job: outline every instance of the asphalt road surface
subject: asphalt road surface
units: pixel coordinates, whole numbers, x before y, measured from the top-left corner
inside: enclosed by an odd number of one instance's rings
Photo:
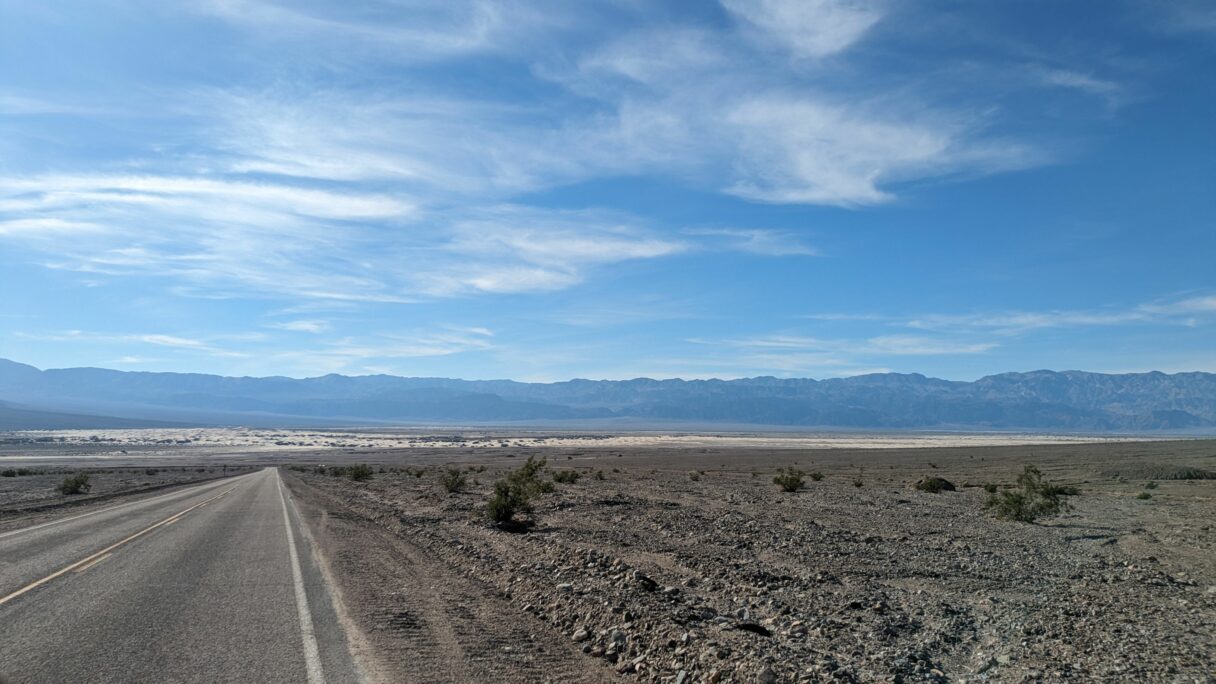
[[[163,495],[0,533],[0,683],[86,682],[361,682],[322,574],[317,567],[293,505],[275,469],[202,484]]]

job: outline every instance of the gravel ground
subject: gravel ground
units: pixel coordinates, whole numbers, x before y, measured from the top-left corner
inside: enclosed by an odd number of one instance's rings
[[[120,468],[19,466],[0,463],[0,520],[8,524],[14,519],[34,513],[46,513],[63,508],[75,508],[130,495],[246,472],[248,468],[227,468],[221,465],[202,465],[186,467]],[[79,473],[88,475],[90,488],[87,493],[64,495],[59,488],[64,479]]]
[[[462,454],[376,453],[385,471],[364,483],[309,472],[285,471],[327,558],[351,620],[383,679],[407,681],[596,681],[607,677],[650,682],[923,681],[1216,681],[1216,480],[1139,481],[1116,475],[1145,467],[1166,475],[1176,465],[1216,470],[1216,442],[1192,442],[866,451],[658,450],[540,451],[555,469],[574,468],[584,477],[538,499],[533,530],[514,534],[492,527],[478,516],[494,480],[523,460],[507,451]],[[1019,471],[1033,462],[1053,481],[1080,486],[1069,513],[1034,524],[996,521],[984,512],[984,482],[1011,487]],[[777,468],[792,466],[826,476],[792,495],[771,484]],[[447,463],[473,470],[467,492],[447,494],[437,476]],[[928,475],[948,478],[959,490],[931,495],[911,486]]]

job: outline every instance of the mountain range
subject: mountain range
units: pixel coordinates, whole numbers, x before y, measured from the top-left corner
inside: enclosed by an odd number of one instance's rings
[[[33,429],[175,424],[277,426],[416,424],[666,424],[782,426],[800,428],[1010,430],[1101,432],[1208,431],[1216,427],[1216,374],[1199,372],[1114,374],[1044,370],[993,375],[970,382],[941,380],[917,374],[884,373],[823,380],[762,377],[731,380],[574,380],[550,383],[528,383],[505,380],[471,381],[440,378],[329,375],[302,379],[283,377],[229,377],[201,374],[130,372],[96,368],[40,369],[0,358],[0,429]]]

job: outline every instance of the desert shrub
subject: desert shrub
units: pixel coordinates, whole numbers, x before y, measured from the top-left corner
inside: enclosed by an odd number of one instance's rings
[[[532,509],[531,502],[537,495],[553,490],[553,482],[540,480],[539,475],[545,464],[545,460],[530,456],[525,463],[502,479],[495,483],[493,492],[484,510],[488,518],[499,525],[507,525],[515,522],[515,515],[522,513],[530,513]]]
[[[823,473],[817,471],[809,474],[809,476],[813,481],[817,482],[822,481],[824,477]]]
[[[440,477],[440,482],[445,491],[449,493],[456,493],[462,491],[465,487],[467,483],[467,479],[464,473],[457,468],[448,468]]]
[[[346,476],[353,481],[358,482],[369,481],[373,476],[373,469],[369,466],[365,464],[357,464],[346,468]]]
[[[558,483],[567,484],[574,484],[580,479],[581,474],[574,470],[564,470],[555,472],[552,475],[553,480]]]
[[[801,470],[791,468],[779,470],[777,475],[773,479],[773,483],[778,485],[785,492],[797,492],[805,486],[804,474]]]
[[[89,476],[83,473],[79,473],[68,477],[63,480],[59,488],[60,492],[65,495],[73,495],[87,493],[91,490],[91,485]]]
[[[148,468],[143,472],[148,476],[154,476],[158,474],[159,470],[155,468]]]
[[[1152,498],[1151,494],[1147,492],[1141,492],[1135,497],[1139,500],[1147,500]]]
[[[1216,471],[1212,471],[1190,466],[1179,466],[1167,464],[1153,464],[1141,464],[1120,469],[1104,471],[1104,475],[1124,481],[1129,480],[1209,480],[1216,479]]]
[[[701,474],[696,471],[690,471],[688,474],[689,479],[695,482],[700,480]]]
[[[594,475],[594,479],[602,481],[606,479],[604,474],[602,470],[597,470]]]
[[[1069,509],[1069,505],[1060,499],[1070,490],[1076,493],[1076,487],[1057,486],[1043,480],[1042,473],[1034,466],[1028,465],[1016,479],[1021,491],[1006,491],[991,495],[985,505],[998,519],[1026,522],[1031,522],[1042,517],[1054,515]]]
[[[10,469],[6,469],[0,472],[0,477],[8,477],[10,478],[17,477],[18,473],[17,473],[16,469]]]
[[[1158,485],[1155,481],[1150,480],[1144,485],[1145,489],[1155,489],[1159,486]]]
[[[861,488],[864,484],[863,476],[864,474],[862,470],[859,470],[858,474],[853,478],[852,483],[855,488]]]
[[[915,488],[920,491],[931,493],[939,493],[945,491],[956,491],[955,485],[944,478],[936,477],[923,478],[915,484]]]
[[[1080,489],[1074,485],[1057,485],[1049,483],[1043,483],[1044,491],[1050,495],[1059,496],[1075,496],[1080,494]]]
[[[998,490],[998,486],[993,483],[984,483],[983,488],[987,493],[991,494],[995,494]]]

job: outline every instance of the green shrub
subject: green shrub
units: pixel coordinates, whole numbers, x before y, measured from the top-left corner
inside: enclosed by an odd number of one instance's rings
[[[1139,500],[1147,500],[1152,498],[1151,494],[1147,492],[1141,492],[1135,497]]]
[[[983,488],[987,493],[991,494],[995,494],[998,490],[998,486],[993,483],[984,483]]]
[[[604,474],[602,470],[597,470],[594,475],[594,479],[602,481],[606,479]]]
[[[998,519],[1026,522],[1032,522],[1039,518],[1058,514],[1071,508],[1061,497],[1078,491],[1075,487],[1057,486],[1043,480],[1041,471],[1029,464],[1016,479],[1021,491],[1006,491],[991,495],[985,505]]]
[[[822,481],[824,477],[823,473],[817,471],[809,474],[809,476],[813,481],[817,482]]]
[[[805,485],[804,474],[801,470],[790,468],[779,470],[777,475],[773,479],[773,483],[778,485],[785,492],[796,492],[802,489]]]
[[[701,474],[696,471],[690,471],[688,474],[689,479],[695,482],[700,480]]]
[[[465,487],[467,483],[466,476],[457,468],[448,468],[440,477],[441,486],[449,493],[456,493],[462,491]]]
[[[581,475],[577,471],[571,470],[562,470],[553,473],[552,477],[555,482],[565,484],[574,484],[580,479]]]
[[[955,485],[944,478],[936,477],[923,478],[915,484],[915,488],[920,491],[931,493],[939,493],[945,491],[956,491]]]
[[[1202,469],[1197,467],[1155,463],[1140,463],[1136,465],[1113,470],[1103,471],[1104,475],[1116,478],[1121,481],[1134,480],[1209,480],[1216,479],[1216,471]]]
[[[373,475],[373,469],[369,466],[365,464],[356,464],[345,469],[346,476],[353,481],[358,482],[363,482],[372,479]]]
[[[516,523],[515,516],[522,513],[530,513],[532,509],[532,500],[539,495],[553,490],[553,482],[540,480],[539,475],[545,464],[545,460],[529,456],[526,463],[495,483],[493,492],[485,508],[485,514],[492,521],[502,526]]]
[[[59,488],[60,492],[65,495],[73,495],[87,493],[91,490],[91,485],[89,475],[82,473],[65,478],[62,482]]]

